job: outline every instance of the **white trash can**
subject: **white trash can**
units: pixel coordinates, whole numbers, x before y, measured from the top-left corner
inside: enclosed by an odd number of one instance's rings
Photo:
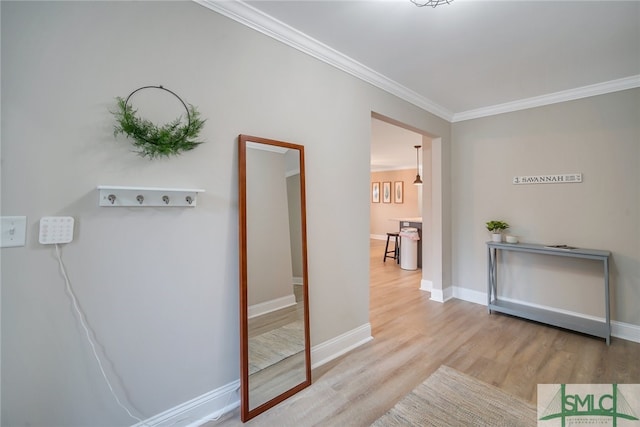
[[[406,270],[417,270],[418,242],[420,238],[417,228],[411,227],[401,228],[400,235],[401,239],[400,250],[400,268]]]

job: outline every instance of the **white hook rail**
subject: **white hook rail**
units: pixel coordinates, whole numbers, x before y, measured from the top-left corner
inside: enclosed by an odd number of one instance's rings
[[[149,187],[109,186],[97,186],[99,193],[99,206],[110,207],[195,207],[197,203],[197,194],[206,191],[202,189],[157,188]]]

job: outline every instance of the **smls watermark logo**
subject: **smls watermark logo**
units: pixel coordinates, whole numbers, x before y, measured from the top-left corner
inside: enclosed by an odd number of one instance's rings
[[[599,426],[622,427],[640,427],[640,420],[638,416],[640,412],[640,384],[538,384],[538,427]]]

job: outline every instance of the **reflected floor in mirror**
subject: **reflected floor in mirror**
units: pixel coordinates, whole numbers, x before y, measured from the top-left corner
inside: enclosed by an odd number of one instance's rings
[[[253,374],[304,350],[304,345],[303,324],[301,319],[284,325],[272,330],[253,337],[249,337],[249,375]]]
[[[304,353],[301,351],[277,362],[250,375],[250,397],[252,406],[258,406],[270,400],[274,395],[282,393],[301,383],[305,379],[304,364]]]
[[[226,415],[220,421],[206,423],[206,427],[264,426],[268,427],[347,426],[352,427],[369,426],[418,385],[444,364],[530,402],[536,403],[537,383],[640,383],[640,344],[613,338],[609,348],[603,340],[498,314],[489,315],[485,306],[454,299],[443,304],[430,300],[430,293],[419,290],[422,270],[406,271],[394,263],[382,263],[385,241],[372,240],[370,257],[370,319],[374,339],[341,357],[313,370],[313,382],[311,386],[244,424],[240,421],[239,408]]]
[[[297,385],[305,379],[304,370],[304,344],[303,311],[301,297],[301,290],[295,290],[300,286],[295,286],[294,291],[297,301],[296,305],[249,319],[249,365],[251,406],[256,407],[269,400],[275,395],[282,393]]]

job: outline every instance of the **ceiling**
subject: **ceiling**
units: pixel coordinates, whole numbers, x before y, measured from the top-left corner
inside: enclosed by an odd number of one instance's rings
[[[371,144],[370,165],[373,172],[379,171],[405,169],[410,168],[415,169],[417,165],[416,150],[414,147],[417,145],[422,146],[422,135],[417,133],[372,117],[371,124]],[[422,156],[422,151],[420,151],[420,159]]]
[[[453,122],[626,89],[640,86],[640,1],[534,1],[516,0],[504,1],[458,0],[436,7],[417,7],[408,0],[294,1],[235,1],[195,0],[206,6],[361,78],[449,121]]]

